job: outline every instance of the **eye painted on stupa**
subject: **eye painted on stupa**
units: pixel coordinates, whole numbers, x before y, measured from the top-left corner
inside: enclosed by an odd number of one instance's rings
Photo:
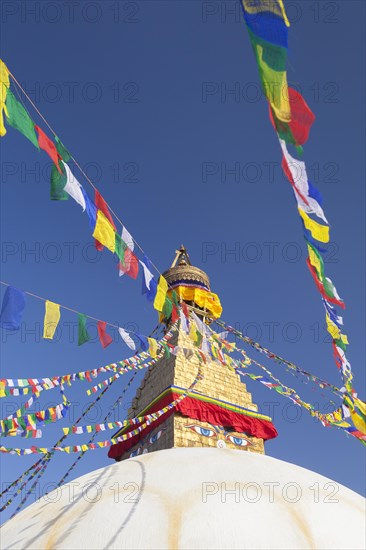
[[[159,430],[156,434],[152,435],[149,439],[149,443],[152,444],[156,442],[161,436],[163,432],[163,430]]]
[[[129,458],[135,457],[141,454],[141,447],[138,448],[134,451],[133,451],[130,453]]]
[[[240,437],[232,435],[229,434],[227,437],[233,444],[240,447],[251,446],[252,444],[249,440],[244,437]]]
[[[200,426],[198,425],[192,424],[190,425],[186,425],[185,427],[193,430],[200,435],[204,436],[205,437],[211,437],[216,436],[216,434],[214,430]]]

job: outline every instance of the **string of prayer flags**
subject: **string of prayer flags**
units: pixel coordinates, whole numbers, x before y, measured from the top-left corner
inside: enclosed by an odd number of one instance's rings
[[[111,336],[106,332],[106,322],[102,321],[99,320],[97,324],[98,334],[102,347],[105,348],[111,344],[113,340]]]
[[[46,152],[53,162],[60,173],[62,172],[59,166],[59,161],[60,157],[58,153],[55,145],[53,142],[37,124],[34,127],[38,134],[38,143],[40,148]]]
[[[4,136],[6,133],[6,127],[5,129],[3,114],[7,112],[6,105],[5,105],[7,93],[10,86],[9,72],[6,66],[0,58],[0,136]]]
[[[97,190],[95,190],[95,205],[98,210],[102,212],[109,222],[112,227],[113,226],[115,233],[117,229],[108,208],[107,204],[103,198]],[[104,250],[103,249],[103,244],[101,243],[97,240],[95,240],[95,245],[98,251]]]
[[[67,180],[65,185],[64,190],[69,195],[81,206],[84,212],[86,208],[86,205],[84,195],[82,191],[82,187],[76,178],[67,164],[63,161],[63,165],[65,169],[66,175]]]
[[[20,132],[39,150],[39,146],[37,138],[35,131],[34,123],[23,106],[15,97],[9,88],[7,93],[6,100],[6,112],[5,110],[6,118],[6,122],[11,126]]]
[[[88,333],[86,325],[87,317],[83,314],[79,313],[78,316],[78,346],[82,345],[90,340],[90,337]]]
[[[163,309],[167,292],[168,290],[168,284],[165,278],[161,275],[159,278],[159,282],[158,282],[156,295],[154,301],[154,308],[159,311],[161,312]]]
[[[129,348],[135,351],[136,350],[136,346],[135,343],[131,337],[129,333],[122,328],[121,327],[117,330],[119,330],[119,333],[122,339]]]
[[[56,329],[60,319],[60,305],[47,300],[45,303],[45,310],[44,325],[43,338],[48,339],[53,339]]]
[[[6,330],[15,331],[19,329],[21,324],[23,314],[25,307],[25,296],[24,292],[12,286],[8,286],[5,292],[3,300],[2,307],[0,315],[0,326]]]

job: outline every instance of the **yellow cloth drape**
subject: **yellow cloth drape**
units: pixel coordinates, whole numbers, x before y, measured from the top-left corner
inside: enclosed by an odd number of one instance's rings
[[[185,301],[193,301],[201,308],[206,309],[210,313],[216,318],[220,318],[222,311],[222,307],[218,296],[213,293],[203,289],[182,286],[178,286],[178,287],[174,289],[180,298]]]
[[[60,305],[46,300],[45,305],[45,310],[44,325],[43,338],[48,339],[53,339],[58,323],[60,319]]]
[[[93,233],[93,237],[112,252],[115,252],[115,230],[114,228],[104,214],[99,209],[97,212],[97,219],[95,228]]]
[[[319,241],[325,243],[329,242],[329,226],[319,224],[319,223],[313,220],[307,215],[305,211],[300,208],[298,208],[299,213],[304,222],[305,227],[308,229],[313,237],[314,238]]]

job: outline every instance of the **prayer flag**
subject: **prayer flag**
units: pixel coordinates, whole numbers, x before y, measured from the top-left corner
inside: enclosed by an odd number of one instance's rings
[[[23,314],[25,306],[25,296],[24,292],[12,286],[8,286],[5,292],[3,300],[2,307],[0,315],[0,326],[5,329],[15,331],[19,329],[21,324]]]
[[[143,351],[148,351],[149,347],[149,345],[148,338],[145,336],[137,333],[133,334],[136,336],[140,343],[140,345]]]
[[[65,169],[66,173],[67,181],[63,191],[67,192],[82,208],[85,212],[86,206],[84,195],[82,191],[82,186],[75,177],[68,165],[64,162],[61,161]]]
[[[68,200],[69,196],[67,192],[66,193],[64,189],[66,185],[67,181],[66,171],[64,167],[63,163],[61,163],[61,174],[57,169],[57,168],[53,163],[51,171],[51,177],[50,196],[51,200]]]
[[[85,208],[88,218],[90,227],[94,231],[96,225],[97,213],[97,209],[93,201],[83,187],[80,187],[82,192],[85,203]]]
[[[95,190],[95,204],[97,208],[101,211],[108,220],[109,222],[113,227],[116,232],[116,227],[114,223],[113,219],[109,211],[107,204],[103,198],[97,190]],[[95,245],[98,250],[103,250],[103,244],[99,242],[96,239],[95,244]]]
[[[45,310],[44,325],[43,338],[48,339],[53,339],[56,329],[60,319],[60,305],[47,300],[45,303]]]
[[[97,219],[95,228],[93,233],[93,237],[100,243],[108,248],[111,252],[115,252],[115,232],[114,228],[106,217],[101,210],[97,210]]]
[[[39,150],[39,146],[35,130],[34,123],[21,103],[17,100],[9,88],[7,93],[6,100],[6,109],[5,113],[7,117],[7,122],[14,128],[21,132],[26,138],[30,140],[33,145]]]
[[[325,243],[329,242],[329,226],[322,225],[317,222],[313,220],[307,215],[305,211],[298,207],[298,210],[306,228],[310,231],[311,235],[317,240],[321,242]]]
[[[120,276],[121,276],[121,272],[130,276],[131,278],[136,279],[138,275],[139,267],[139,262],[137,258],[133,252],[128,248],[126,248],[124,256],[124,262],[119,263]]]
[[[131,235],[124,225],[122,232],[122,238],[127,245],[131,250],[132,251],[134,251],[134,241]]]
[[[51,139],[47,136],[39,126],[35,125],[34,127],[38,134],[38,141],[39,147],[45,151],[49,156],[56,166],[59,172],[61,173],[61,170],[59,166],[59,159],[60,157],[58,153],[55,145]]]
[[[83,314],[79,313],[78,316],[78,345],[80,346],[90,340],[90,337],[87,330],[86,323],[87,317]]]
[[[71,155],[69,152],[57,136],[55,136],[55,141],[56,149],[58,153],[60,158],[65,162],[69,162],[70,158],[71,160]]]
[[[164,304],[168,288],[168,284],[164,277],[161,275],[159,279],[159,283],[158,283],[156,295],[154,301],[154,308],[159,311],[162,311],[163,309]]]
[[[4,125],[3,112],[7,113],[6,105],[5,105],[7,93],[10,85],[9,72],[6,66],[0,58],[0,136],[4,136],[6,133],[6,129]]]
[[[148,338],[149,352],[152,358],[156,358],[157,356],[158,345],[157,341],[153,338]]]
[[[121,337],[126,344],[129,348],[135,351],[136,350],[136,346],[134,342],[129,333],[122,328],[119,328],[119,333]]]
[[[150,262],[146,255],[144,255],[143,259],[144,261],[139,260],[140,263],[143,269],[143,278],[142,289],[142,293],[145,294],[150,290],[150,285],[152,278],[153,280],[153,275],[151,271],[150,270]]]
[[[112,343],[113,339],[111,337],[106,331],[106,322],[102,321],[98,321],[97,325],[98,333],[98,334],[102,347],[105,348]]]

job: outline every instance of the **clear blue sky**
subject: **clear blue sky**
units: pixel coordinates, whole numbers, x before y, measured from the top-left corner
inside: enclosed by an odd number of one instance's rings
[[[291,189],[280,173],[280,148],[268,118],[267,106],[259,90],[257,69],[237,2],[163,1],[80,2],[72,9],[68,3],[28,2],[3,3],[1,56],[47,119],[134,236],[162,272],[170,265],[176,248],[184,242],[194,263],[208,272],[213,290],[219,294],[224,308],[223,318],[287,359],[336,384],[340,381],[325,334],[323,308],[305,263],[305,247]],[[350,344],[348,353],[360,398],[365,396],[364,356],[365,312],[364,306],[365,164],[365,71],[365,3],[357,1],[318,2],[294,1],[290,7],[289,82],[300,87],[317,118],[304,155],[313,182],[323,195],[333,243],[326,258],[326,269],[346,303],[345,328]],[[156,314],[141,295],[141,282],[119,277],[111,255],[107,251],[95,259],[86,217],[74,202],[50,202],[48,157],[11,128],[1,142],[2,183],[1,194],[2,280],[101,319],[147,333],[156,325]],[[325,429],[305,414],[294,418],[296,411],[284,398],[251,381],[247,386],[265,414],[272,408],[279,437],[267,445],[267,454],[318,472],[363,494],[365,490],[364,449],[359,442],[334,429]],[[75,326],[76,316],[63,312],[61,339],[49,343],[28,332],[42,325],[44,304],[28,298],[22,333],[3,335],[1,374],[6,377],[42,377],[98,367],[128,356],[128,350],[118,339],[104,351],[97,340],[80,348],[70,339],[70,326]],[[2,482],[9,482],[35,461],[35,457],[2,456]],[[42,492],[46,483],[57,482],[76,456],[57,455],[42,481]],[[84,456],[73,477],[110,463],[103,449]],[[289,376],[285,377],[302,395],[325,404],[318,392]],[[77,403],[75,414],[80,414],[89,384],[80,383],[68,392]],[[101,420],[128,378],[115,384],[96,416]],[[53,445],[60,433],[60,425],[46,427],[44,444]],[[5,444],[27,446],[32,440],[6,438]],[[57,392],[40,400],[58,402]],[[23,12],[37,5],[41,6],[39,13]],[[281,377],[280,367],[270,366]],[[87,439],[74,436],[75,443]]]

